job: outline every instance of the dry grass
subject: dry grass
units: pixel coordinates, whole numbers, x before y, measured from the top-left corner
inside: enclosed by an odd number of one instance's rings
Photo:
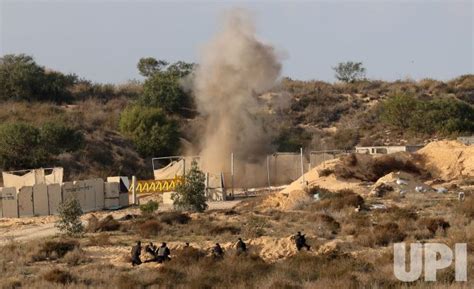
[[[43,275],[43,279],[50,282],[62,284],[66,284],[74,282],[75,278],[67,271],[65,271],[58,269],[54,269],[50,271],[49,271]]]
[[[60,240],[56,241],[45,241],[39,249],[37,253],[32,256],[33,260],[35,261],[52,260],[59,259],[65,256],[68,252],[73,250],[79,247],[79,243],[74,240]]]

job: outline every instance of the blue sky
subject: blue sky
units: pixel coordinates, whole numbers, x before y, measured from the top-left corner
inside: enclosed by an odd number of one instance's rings
[[[99,82],[121,83],[131,79],[140,79],[135,65],[140,57],[150,56],[171,61],[181,60],[194,62],[198,60],[200,47],[209,40],[219,27],[222,12],[233,7],[247,8],[255,15],[257,31],[260,38],[274,45],[282,56],[283,75],[296,79],[334,81],[333,66],[342,61],[351,60],[364,62],[369,78],[387,80],[433,78],[445,80],[464,74],[473,73],[474,11],[473,1],[310,1],[213,1],[98,1],[90,0],[81,2],[65,1],[17,1],[1,0],[0,54],[15,53],[25,53],[33,55],[39,64]]]

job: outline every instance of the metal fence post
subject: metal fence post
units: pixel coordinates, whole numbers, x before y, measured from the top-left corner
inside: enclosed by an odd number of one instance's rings
[[[137,205],[138,204],[137,201],[136,189],[137,185],[137,181],[136,176],[132,176],[132,198],[133,204]]]

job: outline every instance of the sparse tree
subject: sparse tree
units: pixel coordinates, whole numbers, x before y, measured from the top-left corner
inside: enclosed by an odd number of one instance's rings
[[[199,169],[196,161],[193,161],[191,165],[191,169],[186,175],[185,182],[177,186],[176,193],[172,197],[174,204],[175,208],[181,210],[187,210],[199,212],[202,212],[206,210],[208,206],[206,202],[205,189],[205,176],[203,172]]]
[[[366,70],[363,66],[362,62],[358,62],[346,61],[348,62],[343,62],[339,63],[336,67],[333,67],[335,74],[336,79],[347,83],[351,83],[364,79]]]
[[[147,57],[145,58],[141,58],[138,63],[137,67],[141,75],[145,77],[149,77],[159,72],[165,67],[169,64],[169,63],[163,60],[156,60],[155,58],[151,57]]]
[[[158,60],[150,57],[140,59],[137,67],[141,75],[147,77],[143,86],[143,94],[139,99],[139,103],[145,106],[159,107],[164,111],[168,113],[174,113],[187,114],[192,103],[191,97],[188,92],[183,89],[182,80],[194,70],[196,64],[180,61],[170,64],[163,60]]]
[[[78,235],[82,233],[84,229],[81,221],[80,217],[83,213],[79,201],[75,198],[69,198],[61,203],[58,209],[59,215],[59,219],[56,223],[56,227],[62,232],[68,235]]]

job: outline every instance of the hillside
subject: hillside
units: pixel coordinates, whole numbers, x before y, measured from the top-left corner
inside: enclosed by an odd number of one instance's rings
[[[265,114],[266,128],[271,134],[274,150],[283,151],[297,151],[301,145],[307,150],[330,149],[348,149],[356,145],[422,143],[439,138],[452,138],[460,134],[473,134],[474,115],[468,113],[463,120],[463,132],[441,130],[429,132],[398,127],[382,119],[383,103],[399,94],[407,94],[421,104],[442,100],[447,100],[462,104],[462,109],[473,109],[474,101],[474,75],[467,75],[445,82],[427,79],[417,82],[409,80],[390,82],[366,80],[354,83],[337,83],[333,84],[319,81],[301,81],[284,78],[278,87],[258,99],[266,104]],[[119,125],[121,114],[126,107],[147,100],[142,95],[147,83],[132,83],[120,86],[93,84],[89,82],[78,81],[67,89],[71,97],[68,101],[5,99],[1,100],[0,120],[1,124],[18,123],[26,123],[39,128],[42,124],[53,122],[64,124],[82,133],[84,142],[81,147],[72,151],[63,151],[33,164],[48,167],[57,165],[65,167],[66,179],[94,177],[105,177],[111,175],[136,175],[142,178],[152,177],[150,155],[140,154],[134,141],[129,135],[125,135]],[[179,110],[187,112],[165,112],[167,117],[178,124],[181,143],[192,143],[197,141],[197,128],[203,125],[203,117],[196,114],[192,103]],[[26,161],[21,165],[10,167],[1,167],[0,170],[21,169],[31,168]],[[284,105],[275,106],[273,99],[284,96],[290,101]],[[174,152],[181,153],[184,146]]]

